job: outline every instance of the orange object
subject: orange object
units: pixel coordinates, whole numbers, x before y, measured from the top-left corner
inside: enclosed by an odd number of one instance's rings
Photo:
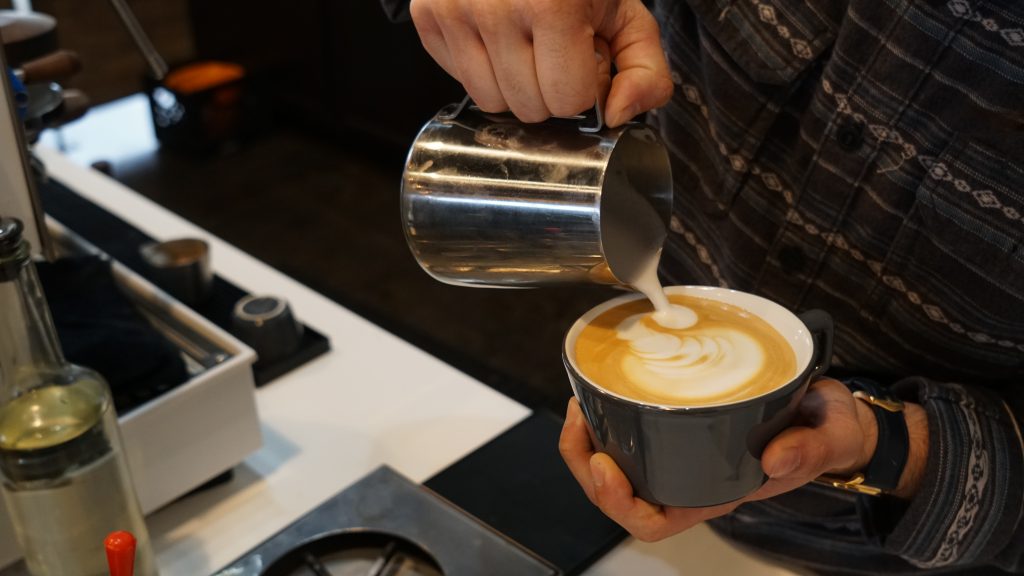
[[[110,576],[132,576],[134,572],[134,567],[136,552],[136,538],[128,531],[115,531],[108,535],[104,542],[108,561]]]
[[[232,63],[216,61],[205,61],[186,65],[171,71],[164,79],[165,86],[181,94],[192,94],[230,83],[245,77],[244,67]]]

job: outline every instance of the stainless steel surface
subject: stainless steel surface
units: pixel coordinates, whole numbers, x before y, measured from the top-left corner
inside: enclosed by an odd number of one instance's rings
[[[146,61],[155,80],[160,81],[165,77],[168,71],[167,64],[155,48],[150,39],[130,8],[124,0],[109,0]]]
[[[343,550],[347,536],[393,537],[399,551],[406,553],[420,551],[437,565],[445,576],[557,576],[560,572],[545,561],[453,506],[425,488],[413,483],[386,466],[382,466],[301,518],[220,571],[214,576],[286,576],[292,574],[309,574],[306,555],[323,556]],[[388,565],[385,561],[383,574],[389,574]],[[408,550],[404,543],[412,544],[413,550]]]
[[[189,238],[181,238],[165,241],[146,244],[140,247],[140,253],[148,268],[145,275],[163,289],[186,305],[193,306],[202,302],[208,298],[211,291],[213,276],[210,260],[209,245],[201,239]]]
[[[25,111],[25,121],[37,121],[42,120],[43,116],[57,109],[63,103],[63,91],[59,84],[51,83],[32,84],[25,87],[26,93],[28,99]]]
[[[669,158],[655,131],[645,125],[633,124],[592,133],[583,132],[578,120],[555,119],[539,124],[524,124],[507,114],[486,114],[464,103],[447,106],[425,125],[411,147],[403,177],[401,207],[408,244],[423,269],[440,281],[456,285],[522,287],[571,282],[632,283],[646,263],[658,253],[666,236],[672,198]]]

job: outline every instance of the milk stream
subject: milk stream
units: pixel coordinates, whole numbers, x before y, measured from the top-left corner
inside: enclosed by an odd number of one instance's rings
[[[684,306],[671,304],[668,299],[660,282],[657,273],[658,266],[661,254],[660,249],[655,256],[648,261],[637,278],[632,285],[635,289],[644,294],[653,304],[655,312],[652,316],[653,320],[663,327],[671,329],[685,329],[697,324],[698,318],[694,311]]]
[[[684,337],[658,332],[645,327],[641,321],[647,314],[628,317],[616,329],[619,338],[628,342],[632,352],[623,365],[623,370],[647,386],[665,393],[681,393],[679,386],[692,389],[692,382],[700,380],[700,394],[717,395],[726,393],[739,382],[746,381],[756,373],[760,362],[745,362],[741,360],[760,358],[762,352],[756,341],[744,334],[729,332],[721,334],[707,334]],[[699,320],[697,313],[689,307],[670,303],[658,278],[657,271],[660,255],[660,250],[643,268],[633,286],[651,301],[656,311],[649,317],[662,327],[669,330],[684,330],[695,326]]]
[[[587,354],[582,372],[625,397],[674,406],[701,406],[755,395],[790,377],[793,369],[792,351],[786,341],[764,321],[733,305],[697,295],[673,293],[671,301],[657,277],[658,252],[638,270],[642,273],[630,284],[653,304],[654,312],[641,300],[635,300],[606,311],[581,333],[577,345],[577,360],[580,361],[580,342],[586,342]],[[616,340],[608,340],[607,329],[612,328]]]

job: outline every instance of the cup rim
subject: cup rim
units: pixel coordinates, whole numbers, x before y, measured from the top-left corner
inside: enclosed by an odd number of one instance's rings
[[[720,292],[740,294],[761,301],[765,304],[780,309],[801,324],[807,332],[812,348],[811,353],[802,369],[792,378],[776,388],[762,394],[736,401],[715,403],[698,406],[690,406],[641,401],[610,391],[582,374],[569,354],[569,339],[577,325],[586,317],[599,314],[606,310],[626,302],[642,299],[647,297],[638,292],[619,296],[596,305],[583,314],[572,324],[563,337],[562,352],[563,361],[575,384],[586,385],[595,393],[629,404],[639,409],[659,412],[706,413],[716,412],[726,409],[742,408],[753,404],[764,403],[789,394],[794,387],[798,387],[807,377],[814,366],[815,350],[815,341],[810,329],[796,314],[773,301],[758,295],[728,288],[709,286],[679,285],[677,286],[665,286],[664,289],[677,288],[700,292]]]

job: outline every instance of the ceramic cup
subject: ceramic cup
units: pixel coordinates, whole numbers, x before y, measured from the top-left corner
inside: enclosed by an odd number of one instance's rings
[[[574,393],[580,404],[596,448],[612,457],[629,479],[637,496],[656,504],[687,507],[703,507],[734,501],[758,489],[767,479],[761,468],[760,457],[768,442],[792,422],[798,405],[811,381],[824,373],[829,367],[832,348],[833,326],[831,317],[823,311],[812,310],[796,315],[776,303],[756,295],[723,288],[699,286],[674,286],[665,288],[667,294],[680,294],[721,301],[737,306],[762,318],[781,333],[795,352],[797,371],[790,380],[761,395],[733,402],[693,407],[661,405],[634,400],[609,391],[582,375],[575,362],[574,353],[576,341],[584,326],[606,310],[629,301],[644,298],[641,294],[624,295],[601,304],[584,314],[568,331],[563,346],[563,358]]]

